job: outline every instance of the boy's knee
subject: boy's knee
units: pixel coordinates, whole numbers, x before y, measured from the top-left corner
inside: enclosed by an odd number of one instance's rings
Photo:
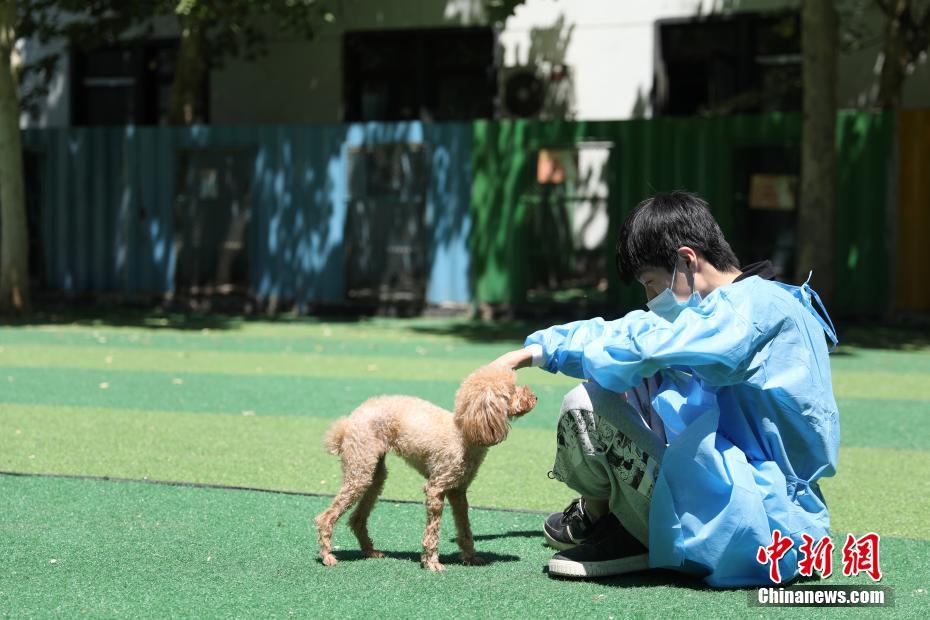
[[[593,407],[589,393],[584,384],[579,384],[564,396],[560,413],[564,414],[569,411],[575,411],[579,410],[588,411],[593,411]]]

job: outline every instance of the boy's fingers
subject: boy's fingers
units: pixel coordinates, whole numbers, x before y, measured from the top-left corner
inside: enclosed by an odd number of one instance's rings
[[[518,350],[512,351],[499,358],[500,360],[514,370],[530,366],[532,362],[532,354],[526,349],[522,349]]]
[[[522,361],[522,351],[512,351],[501,356],[492,362],[492,364],[501,365],[513,369],[519,368]]]

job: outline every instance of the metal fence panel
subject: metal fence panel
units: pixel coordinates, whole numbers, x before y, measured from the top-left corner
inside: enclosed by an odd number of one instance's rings
[[[251,186],[252,217],[248,235],[251,293],[264,300],[296,301],[299,305],[345,300],[343,237],[346,214],[346,155],[348,146],[392,142],[428,144],[433,173],[427,181],[427,264],[431,265],[426,298],[432,303],[469,301],[468,252],[471,127],[467,124],[371,123],[363,125],[205,127],[99,127],[26,130],[23,143],[39,167],[40,224],[46,288],[69,292],[167,293],[174,289],[176,262],[174,207],[178,188],[179,153],[192,149],[255,149]]]
[[[660,190],[687,189],[704,196],[739,255],[742,181],[736,178],[740,154],[759,148],[800,149],[801,119],[797,113],[707,118],[664,118],[609,122],[532,121],[476,122],[474,126],[472,207],[474,223],[471,244],[475,298],[480,302],[525,304],[534,266],[527,259],[527,244],[546,244],[546,239],[528,239],[527,212],[537,190],[535,163],[540,148],[563,147],[590,141],[609,143],[611,152],[604,179],[608,187],[609,233],[604,246],[609,281],[608,298],[618,314],[645,303],[638,287],[621,285],[614,272],[613,249],[621,221],[639,201]],[[837,119],[837,146],[838,152],[835,291],[834,310],[841,315],[882,314],[890,309],[891,290],[888,278],[892,247],[885,222],[892,206],[889,189],[893,178],[893,117],[886,114],[842,112]]]

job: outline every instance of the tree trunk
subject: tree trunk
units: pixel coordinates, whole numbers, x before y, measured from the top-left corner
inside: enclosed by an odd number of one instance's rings
[[[834,279],[833,265],[835,192],[836,187],[835,160],[837,53],[837,18],[833,0],[802,1],[801,19],[802,31],[803,111],[800,204],[798,223],[798,248],[796,277],[801,281],[805,280],[810,270],[814,271],[813,285],[827,304],[833,299]]]
[[[206,116],[201,108],[201,89],[206,70],[206,62],[204,58],[203,31],[197,19],[191,16],[181,17],[181,28],[182,32],[171,93],[168,122],[173,125],[187,125],[203,121]]]
[[[880,78],[880,87],[877,104],[883,109],[897,109],[900,105],[903,87],[906,75],[907,54],[902,27],[901,19],[908,7],[908,0],[891,0],[891,15],[886,15],[883,49],[883,59]]]
[[[0,312],[25,312],[29,305],[28,247],[28,234],[25,210],[22,151],[19,124],[20,110],[12,57],[15,40],[16,0],[0,0]]]

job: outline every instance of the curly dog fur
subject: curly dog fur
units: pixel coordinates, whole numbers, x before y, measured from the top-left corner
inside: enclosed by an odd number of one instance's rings
[[[453,512],[462,561],[466,564],[485,563],[475,552],[469,520],[466,492],[489,448],[503,441],[508,435],[510,418],[524,415],[536,405],[536,397],[527,386],[517,386],[515,371],[490,364],[478,369],[465,379],[456,394],[454,412],[450,412],[422,399],[406,396],[382,396],[367,400],[346,417],[338,419],[328,431],[324,442],[327,449],[342,459],[343,483],[330,506],[315,519],[322,562],[329,567],[338,563],[332,552],[332,534],[335,523],[353,504],[358,504],[348,522],[366,557],[383,557],[383,553],[375,550],[367,530],[367,521],[386,479],[385,455],[392,450],[428,479],[423,489],[426,497],[427,523],[423,540],[422,566],[433,571],[444,570],[438,555],[439,529],[444,500],[448,499]]]

